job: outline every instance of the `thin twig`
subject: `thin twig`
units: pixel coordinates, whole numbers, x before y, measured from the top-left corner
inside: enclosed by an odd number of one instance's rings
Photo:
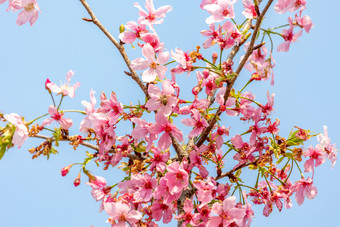
[[[110,33],[101,23],[97,18],[90,7],[87,3],[86,0],[80,0],[80,1],[87,11],[91,18],[92,19],[85,19],[85,21],[89,22],[93,22],[106,36],[115,46],[118,50],[123,58],[131,74],[132,79],[136,82],[145,94],[149,100],[150,98],[147,88],[146,87],[137,74],[131,67],[131,63],[125,51],[125,50],[124,46],[119,43]]]
[[[99,147],[95,145],[85,142],[81,141],[83,142],[80,142],[80,145],[90,148],[94,150],[99,151]],[[37,134],[31,137],[33,137],[48,140],[52,142],[56,141],[55,140],[55,137],[50,137],[43,135]],[[132,154],[128,154],[127,157],[133,160],[138,160],[142,161],[145,160],[141,157],[137,157],[139,156]],[[59,141],[66,141],[70,142],[69,136],[66,137],[68,138],[60,138]],[[115,152],[114,148],[109,151]]]

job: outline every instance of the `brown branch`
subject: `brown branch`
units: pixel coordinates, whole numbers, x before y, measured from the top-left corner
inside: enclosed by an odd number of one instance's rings
[[[243,57],[241,62],[238,67],[236,71],[235,70],[236,75],[239,75],[248,59],[252,53],[253,51],[254,45],[258,31],[259,31],[261,23],[265,15],[273,1],[274,0],[269,0],[263,10],[259,17],[257,19],[256,23],[251,39],[250,43],[245,55]],[[220,115],[222,113],[219,108],[216,113],[213,119],[211,119],[208,126],[204,131],[201,136],[198,142],[196,143],[197,147],[200,147],[205,141],[211,131],[215,125],[217,121],[217,119]],[[224,95],[224,103],[226,103],[228,99],[233,86],[237,78],[238,77],[235,77],[227,82],[227,87],[226,91]],[[239,51],[240,45],[236,45],[232,50],[229,55],[228,58],[233,59],[237,52]],[[247,27],[251,28],[251,20],[248,20]],[[243,44],[245,41],[244,39]]]
[[[37,134],[33,136],[30,137],[33,137],[48,140],[52,142],[56,141],[55,140],[55,137],[50,137],[43,135]],[[99,151],[99,147],[95,145],[85,142],[82,141],[80,144],[81,145],[90,148],[94,150]],[[133,160],[138,160],[142,161],[144,160],[143,158],[133,154],[128,154],[127,157]],[[66,141],[70,142],[69,136],[66,137],[68,138],[60,138],[59,141]],[[114,148],[109,151],[115,152]]]
[[[80,1],[87,11],[91,18],[92,19],[86,19],[85,21],[89,22],[93,22],[106,36],[114,45],[118,50],[123,58],[126,64],[129,69],[132,79],[136,82],[145,94],[149,100],[150,98],[147,88],[146,87],[137,74],[131,67],[131,63],[125,51],[125,50],[124,46],[119,43],[110,33],[101,23],[97,18],[90,7],[87,3],[86,0],[80,0]]]

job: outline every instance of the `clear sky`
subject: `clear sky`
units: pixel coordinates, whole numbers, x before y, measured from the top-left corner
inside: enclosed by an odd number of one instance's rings
[[[127,69],[117,51],[106,38],[93,24],[82,21],[81,17],[89,17],[79,1],[45,1],[38,1],[42,11],[33,27],[26,25],[19,27],[15,24],[17,14],[6,12],[7,4],[0,5],[0,25],[2,32],[0,38],[0,77],[1,81],[0,98],[0,112],[7,113],[15,112],[29,120],[47,112],[48,107],[51,103],[49,95],[43,87],[47,77],[54,82],[64,81],[68,69],[74,70],[73,82],[80,81],[81,87],[77,90],[75,99],[66,99],[63,105],[64,109],[82,109],[81,100],[89,100],[89,93],[92,87],[96,92],[98,100],[101,90],[108,94],[112,91],[116,91],[119,101],[125,104],[136,101],[143,95],[135,83],[122,72]],[[338,70],[340,57],[338,12],[340,1],[309,1],[305,12],[312,18],[315,26],[309,34],[304,33],[297,43],[292,44],[289,53],[273,53],[276,61],[275,74],[275,86],[270,86],[268,82],[250,86],[251,90],[260,97],[264,97],[266,91],[275,92],[275,117],[281,120],[280,134],[285,137],[295,125],[317,132],[322,132],[323,125],[327,125],[332,142],[340,145],[339,100],[340,76]],[[75,189],[72,182],[78,173],[78,169],[71,169],[70,173],[63,179],[60,174],[60,169],[69,164],[83,160],[86,149],[74,150],[65,143],[58,148],[60,154],[52,157],[48,161],[43,157],[33,160],[27,150],[43,141],[29,139],[21,149],[11,149],[0,162],[0,226],[7,227],[27,226],[31,227],[61,227],[108,226],[105,222],[107,216],[104,212],[99,214],[99,204],[90,195],[91,188],[85,184],[86,178],[82,177],[82,184]],[[340,214],[339,204],[340,172],[339,164],[332,169],[328,160],[323,166],[317,168],[314,180],[319,192],[315,199],[306,201],[300,208],[294,200],[294,207],[279,213],[275,207],[274,212],[266,219],[262,214],[263,206],[255,207],[255,218],[252,226],[292,226],[338,226]],[[178,47],[186,51],[195,49],[195,45],[202,45],[205,39],[199,32],[209,27],[204,23],[208,14],[200,9],[198,0],[154,0],[156,8],[170,3],[175,9],[169,13],[163,24],[156,27],[157,32],[168,50]],[[119,25],[138,18],[138,10],[132,6],[135,1],[128,0],[124,1],[113,0],[89,1],[95,14],[112,34],[117,37]],[[286,23],[285,16],[278,16],[271,8],[267,18],[269,25],[274,27]],[[113,184],[114,179],[121,179],[121,174],[116,171],[102,171],[93,165],[92,172],[106,177]],[[127,44],[126,48],[132,59],[141,56],[139,48],[133,49]],[[138,1],[143,7],[145,1]],[[76,126],[70,133],[76,133]],[[239,16],[236,21],[244,20]],[[278,44],[282,40],[273,40]],[[314,138],[313,145],[318,142]],[[247,76],[245,72],[240,76]]]

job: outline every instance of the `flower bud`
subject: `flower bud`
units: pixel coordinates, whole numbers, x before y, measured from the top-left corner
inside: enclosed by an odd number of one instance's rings
[[[215,64],[218,57],[218,55],[215,51],[212,55],[212,63]]]
[[[81,181],[80,182],[81,175],[80,171],[77,177],[76,177],[74,181],[74,185],[75,187],[79,186]]]
[[[65,166],[65,167],[61,169],[61,174],[63,177],[67,175],[69,171],[73,164],[69,164],[71,165]]]
[[[51,92],[50,87],[49,89],[47,85],[52,82],[48,79],[50,78],[47,78],[45,84],[45,88],[50,94]]]

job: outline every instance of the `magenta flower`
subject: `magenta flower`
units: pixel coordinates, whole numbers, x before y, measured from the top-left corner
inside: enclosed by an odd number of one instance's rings
[[[154,7],[153,0],[146,0],[146,2],[145,6],[148,11],[147,13],[138,3],[134,3],[134,6],[139,9],[139,13],[140,19],[142,24],[146,24],[147,25],[153,30],[153,24],[161,24],[163,21],[163,19],[160,19],[166,17],[166,13],[170,12],[172,9],[173,8],[169,5],[163,6],[159,8],[156,10]]]
[[[177,98],[175,95],[175,90],[171,84],[171,82],[167,80],[166,80],[162,82],[162,87],[163,91],[161,91],[158,87],[153,84],[150,84],[148,88],[148,92],[151,98],[150,98],[145,106],[150,111],[154,111],[160,109],[160,110],[165,116],[169,116],[172,112],[172,108],[176,106],[177,104]]]
[[[205,118],[201,118],[201,115],[199,111],[200,110],[194,109],[192,111],[192,118],[190,118],[182,119],[181,122],[185,125],[191,127],[193,127],[193,130],[189,133],[188,137],[191,138],[192,138],[201,134],[203,131],[208,125],[208,123]]]
[[[51,82],[46,85],[51,91],[58,94],[62,94],[63,96],[67,96],[67,95],[71,97],[71,98],[75,97],[75,91],[80,85],[80,83],[78,82],[75,84],[71,86],[70,83],[71,78],[73,77],[74,73],[72,70],[69,70],[66,76],[67,84],[64,84],[60,86],[60,87],[56,85],[57,84]]]
[[[121,202],[123,201],[120,201],[116,202],[109,202],[105,204],[105,210],[112,220],[118,222],[118,224],[111,223],[114,225],[112,226],[126,227],[130,226],[136,223],[141,219],[142,219],[142,215],[139,211],[131,209],[131,208],[128,204]],[[127,222],[129,223],[127,225],[126,221]]]
[[[208,227],[225,226],[232,226],[232,224],[239,226],[241,226],[246,213],[245,214],[245,209],[236,207],[236,196],[232,196],[225,199],[224,198],[223,204],[218,203],[214,203],[212,207],[212,211],[211,212],[219,216],[213,216],[208,222],[206,226]]]
[[[143,56],[147,59],[139,58],[136,59],[131,62],[131,66],[133,70],[141,70],[148,69],[143,72],[142,77],[143,81],[146,82],[151,82],[155,80],[157,76],[161,79],[163,79],[165,74],[167,70],[167,67],[162,65],[164,64],[168,61],[169,57],[169,52],[163,52],[159,53],[155,61],[155,51],[152,46],[148,43],[143,46],[142,51]]]
[[[217,0],[217,3],[213,4],[205,5],[203,8],[208,11],[211,15],[211,16],[206,19],[206,23],[209,24],[222,21],[226,19],[234,18],[235,17],[233,5],[236,1],[230,0]]]
[[[20,148],[28,137],[28,131],[27,127],[20,116],[19,115],[15,113],[10,113],[12,114],[5,114],[4,117],[6,120],[16,127],[15,131],[13,136],[12,143]]]
[[[13,1],[10,1],[9,8],[6,10],[11,10],[15,12],[15,11],[22,10],[18,15],[16,24],[19,26],[20,26],[28,22],[29,22],[31,26],[36,22],[40,9],[36,0],[17,0]],[[0,3],[1,5],[1,1]]]
[[[304,202],[304,198],[306,197],[311,200],[312,199],[317,195],[317,190],[316,186],[313,185],[313,180],[310,178],[309,177],[306,181],[304,178],[295,183],[292,187],[292,189],[295,193],[296,191],[295,197],[297,202],[299,206]]]
[[[56,121],[60,124],[61,128],[65,129],[65,130],[69,129],[72,125],[72,120],[69,118],[63,118],[64,113],[58,111],[56,107],[52,105],[50,105],[48,111],[48,112],[51,116],[51,118],[47,119],[44,120],[41,126],[43,127],[47,125],[49,125],[53,122]]]
[[[163,132],[165,133],[159,138],[158,145],[162,150],[168,149],[171,144],[171,140],[170,133],[180,142],[184,141],[183,140],[183,133],[179,130],[177,128],[174,124],[170,123],[168,119],[161,112],[156,114],[155,118],[156,122],[156,124],[152,126],[150,126],[149,131],[154,134],[159,134]]]

